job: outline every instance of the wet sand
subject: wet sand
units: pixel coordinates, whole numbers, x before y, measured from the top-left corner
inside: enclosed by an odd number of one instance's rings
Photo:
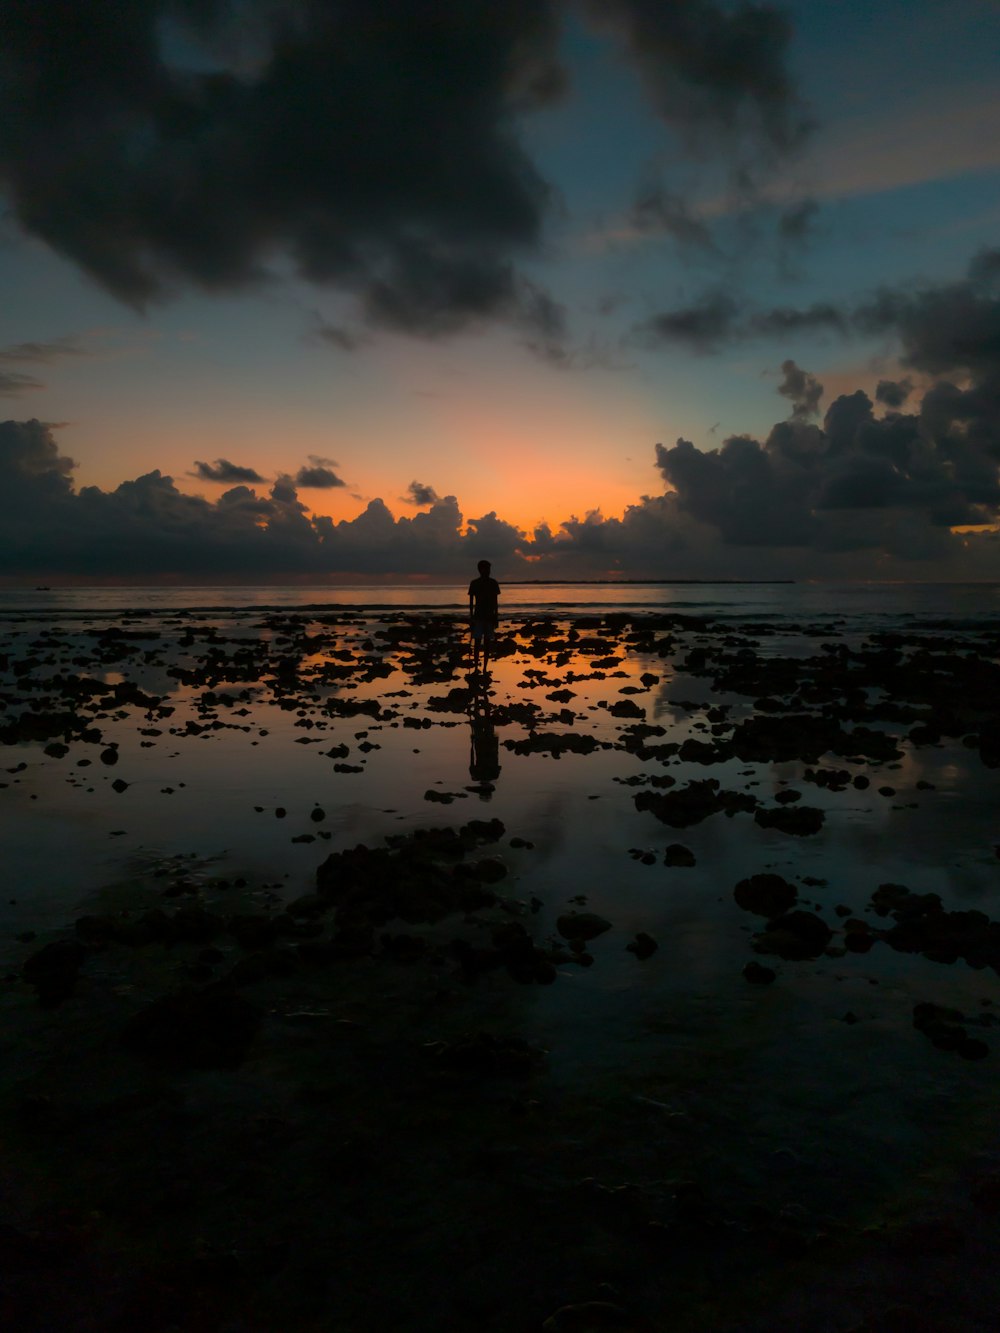
[[[471,678],[463,626],[446,615],[383,613],[162,616],[6,626],[0,646],[0,824],[7,866],[0,916],[4,1014],[0,1118],[7,1147],[0,1238],[6,1325],[26,1329],[426,1330],[647,1329],[985,1329],[994,1327],[1000,1174],[996,1053],[1000,628],[994,623],[850,638],[819,624],[783,629],[646,613],[509,619],[489,679]]]

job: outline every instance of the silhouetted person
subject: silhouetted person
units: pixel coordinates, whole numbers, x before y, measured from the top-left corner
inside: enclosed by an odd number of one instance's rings
[[[500,592],[499,584],[490,576],[491,564],[485,559],[478,562],[479,577],[471,581],[469,587],[469,604],[470,626],[473,643],[473,670],[478,672],[480,645],[483,652],[483,672],[487,672],[491,646],[493,646],[498,620],[498,600]]]
[[[492,793],[492,785],[500,775],[499,745],[491,715],[491,707],[487,694],[477,692],[470,713],[471,743],[469,772],[472,779],[480,785],[480,797],[487,800]]]

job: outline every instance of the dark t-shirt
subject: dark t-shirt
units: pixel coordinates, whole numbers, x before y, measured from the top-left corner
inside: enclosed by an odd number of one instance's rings
[[[480,576],[469,583],[469,594],[473,618],[487,620],[495,624],[498,617],[498,599],[500,592],[499,584],[491,576]]]

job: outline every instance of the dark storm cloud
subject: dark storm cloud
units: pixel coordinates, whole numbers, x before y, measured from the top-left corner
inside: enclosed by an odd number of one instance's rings
[[[771,5],[742,3],[724,8],[707,0],[688,0],[684,3],[665,3],[661,0],[586,0],[585,8],[599,25],[611,27],[618,35],[639,72],[652,107],[665,121],[699,139],[708,129],[751,138],[780,154],[796,147],[808,132],[809,121],[793,86],[786,63],[792,28],[783,10]]]
[[[782,364],[783,379],[777,388],[777,392],[788,399],[792,405],[792,417],[796,420],[805,420],[818,413],[819,402],[823,394],[823,386],[815,377],[796,365],[795,361],[787,358]]]
[[[972,410],[960,390],[958,399],[940,385],[925,397],[918,414],[874,417],[872,401],[860,390],[838,397],[828,409],[822,428],[804,423],[800,414],[774,426],[764,444],[744,436],[730,438],[717,450],[702,452],[683,439],[670,449],[657,446],[657,464],[665,480],[675,489],[679,509],[716,529],[727,544],[754,546],[792,545],[828,550],[884,546],[906,556],[910,540],[924,545],[932,531],[962,524],[990,523],[1000,515],[999,449],[988,431],[971,431]],[[815,393],[807,387],[802,402],[812,402]]]
[[[968,427],[965,399],[944,391],[914,414],[874,418],[871,401],[859,390],[832,403],[822,427],[793,418],[776,424],[763,444],[747,436],[731,437],[719,449],[704,453],[685,440],[656,450],[657,467],[672,491],[639,499],[619,519],[594,512],[525,534],[493,512],[465,520],[454,495],[436,499],[414,517],[397,517],[377,498],[353,519],[337,521],[308,513],[290,476],[280,476],[265,495],[244,484],[227,489],[214,503],[182,492],[157,470],[105,492],[94,486],[72,489],[73,461],[60,452],[49,426],[36,421],[0,423],[0,541],[7,575],[73,574],[78,576],[235,575],[246,577],[340,573],[385,574],[422,573],[462,579],[481,557],[491,559],[504,578],[583,577],[613,573],[660,577],[888,576],[888,572],[987,577],[997,575],[996,541],[951,534],[950,524],[988,523],[1000,516],[997,458]]]
[[[437,502],[439,498],[433,486],[423,484],[414,480],[408,486],[408,494],[403,498],[406,503],[421,507],[431,505]]]
[[[573,0],[283,0],[242,0],[132,0],[127,4],[68,5],[61,0],[6,1],[3,12],[4,51],[0,67],[0,179],[16,221],[124,301],[140,308],[185,284],[222,291],[266,279],[275,258],[287,257],[306,280],[331,284],[357,299],[360,316],[371,323],[430,338],[488,320],[509,321],[541,355],[560,363],[565,345],[517,269],[523,257],[537,251],[553,193],[518,139],[517,117],[560,97],[566,81],[556,47]],[[587,13],[622,43],[658,115],[690,135],[702,129],[781,152],[799,142],[805,122],[786,67],[790,29],[780,10],[767,4],[722,7],[703,0],[583,0]],[[673,208],[662,222],[694,242],[698,224]],[[320,335],[343,351],[357,346],[355,332],[329,325]]]
[[[309,455],[309,466],[302,465],[295,476],[295,486],[302,488],[328,489],[345,487],[346,483],[332,469],[337,466],[334,460],[317,456]]]
[[[707,294],[693,305],[659,313],[637,327],[635,331],[640,340],[648,344],[677,343],[702,354],[713,351],[731,339],[738,324],[740,308],[734,299],[723,293]]]
[[[697,353],[712,352],[730,344],[756,337],[781,338],[796,334],[831,331],[845,334],[850,326],[849,315],[830,303],[815,303],[808,308],[776,307],[754,312],[728,293],[706,293],[694,304],[660,312],[634,327],[633,335],[647,345],[666,343],[684,346]]]
[[[787,540],[814,550],[839,551],[879,547],[908,558],[951,557],[959,539],[948,533],[951,526],[995,523],[1000,511],[1000,250],[987,250],[972,259],[965,277],[949,284],[886,290],[838,313],[846,330],[887,335],[898,342],[901,364],[937,379],[926,387],[917,411],[898,412],[914,391],[912,378],[880,381],[875,397],[893,411],[877,420],[871,399],[861,390],[839,396],[828,409],[821,429],[802,420],[819,403],[819,385],[790,361],[784,362],[785,379],[780,389],[793,402],[793,419],[775,426],[764,444],[743,437],[727,440],[719,450],[701,454],[685,441],[656,453],[664,479],[675,488],[678,509],[717,530],[725,543],[768,546]]]
[[[102,576],[211,573],[262,575],[339,571],[378,573],[467,571],[481,557],[512,561],[523,535],[494,513],[465,520],[453,495],[435,500],[427,512],[395,519],[381,500],[373,500],[357,518],[336,523],[323,516],[309,516],[290,477],[279,477],[266,496],[243,484],[230,488],[215,502],[179,492],[171,478],[154,471],[106,492],[92,486],[72,490],[73,460],[61,454],[48,425],[37,421],[0,423],[0,542],[5,554],[4,572],[47,571]]]
[[[913,391],[914,386],[912,381],[908,376],[900,380],[896,381],[881,379],[878,383],[875,394],[876,400],[891,409],[897,409],[902,406]]]
[[[978,378],[1000,372],[1000,248],[982,251],[969,262],[966,277],[955,282],[921,287],[885,288],[854,304],[815,303],[807,308],[781,307],[755,311],[726,295],[708,293],[695,305],[658,313],[635,330],[644,340],[686,344],[699,353],[752,337],[778,337],[803,333],[828,331],[846,335],[889,335],[899,340],[903,365],[932,375],[963,374]]]
[[[848,321],[843,312],[831,303],[819,302],[803,309],[788,307],[776,307],[749,315],[742,332],[744,336],[782,337],[793,334],[831,331],[842,333],[847,331]]]
[[[195,460],[193,475],[202,480],[214,483],[229,484],[244,482],[260,482],[264,480],[255,469],[235,464],[224,458],[219,458],[212,464]]]
[[[302,276],[356,293],[369,320],[420,334],[437,334],[483,318],[524,317],[511,258],[537,244],[549,191],[515,137],[514,115],[556,96],[563,79],[555,57],[556,7],[545,0],[386,0],[382,3],[250,0],[236,8],[201,0],[136,0],[126,5],[66,5],[55,0],[36,0],[32,5],[6,5],[0,84],[0,174],[17,220],[123,300],[141,307],[185,280],[211,290],[257,281],[276,248],[290,255]],[[181,68],[165,35],[171,23],[196,32],[217,69]],[[235,68],[222,55],[239,37],[245,49]]]
[[[965,278],[955,282],[914,289],[885,289],[857,307],[853,320],[858,330],[868,333],[890,332],[898,336],[902,346],[904,364],[918,370],[937,375],[964,373],[977,377],[995,374],[1000,368],[1000,248],[981,251],[970,262]]]

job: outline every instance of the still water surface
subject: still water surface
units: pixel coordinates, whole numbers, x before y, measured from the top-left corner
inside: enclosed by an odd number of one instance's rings
[[[957,624],[1000,616],[1000,583],[799,583],[552,583],[502,584],[502,609],[546,613],[629,611],[701,615],[716,620],[747,619],[776,622],[841,622],[848,628],[901,628],[939,619]],[[91,614],[107,617],[129,614],[149,615],[180,611],[221,616],[247,610],[282,609],[320,614],[341,609],[374,610],[378,609],[461,611],[467,602],[464,584],[347,586],[333,588],[310,586],[257,586],[14,588],[0,589],[0,621],[27,619],[70,619]]]

